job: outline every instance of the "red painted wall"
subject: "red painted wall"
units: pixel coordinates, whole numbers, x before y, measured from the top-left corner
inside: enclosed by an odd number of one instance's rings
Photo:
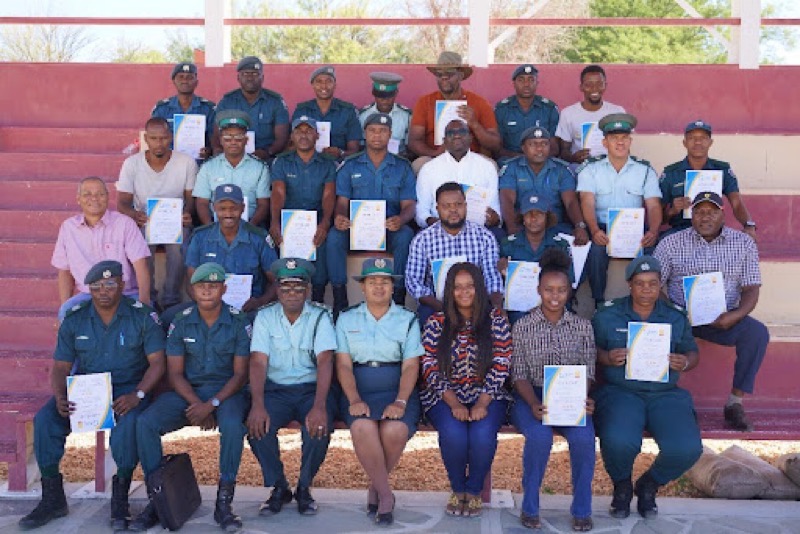
[[[800,85],[800,67],[767,66],[757,70],[741,70],[735,65],[670,66],[614,65],[607,68],[608,80],[607,100],[624,106],[639,117],[639,132],[679,132],[686,123],[697,118],[710,121],[719,133],[797,133],[800,128],[800,106],[797,89]],[[86,64],[26,64],[0,63],[0,126],[51,126],[138,127],[143,125],[156,101],[175,92],[170,80],[171,65]],[[419,95],[435,90],[435,79],[420,65],[344,65],[337,67],[338,83],[337,96],[361,106],[371,101],[369,71],[390,70],[405,76],[398,101],[411,107]],[[265,85],[283,94],[291,111],[298,102],[313,96],[307,79],[314,65],[267,65]],[[577,88],[582,65],[542,65],[540,73],[539,93],[552,99],[563,107],[582,98]],[[513,92],[509,77],[514,65],[497,65],[478,70],[463,86],[484,95],[492,104]],[[235,65],[219,68],[200,68],[198,94],[216,101],[227,91],[237,87]]]

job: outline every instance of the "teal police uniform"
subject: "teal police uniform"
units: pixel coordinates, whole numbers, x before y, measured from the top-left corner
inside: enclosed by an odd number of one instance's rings
[[[181,114],[205,115],[206,119],[206,142],[209,143],[213,130],[213,119],[215,103],[205,98],[194,95],[188,109],[184,110],[178,100],[178,96],[176,95],[158,101],[151,112],[152,117],[164,118],[168,123],[174,135],[175,132],[174,123],[174,115]]]
[[[239,186],[247,200],[247,216],[249,220],[254,215],[257,205],[257,199],[270,198],[270,175],[267,163],[247,153],[236,167],[232,166],[224,154],[219,154],[202,165],[198,173],[192,195],[197,198],[202,198],[212,201],[213,192],[219,186],[225,184],[231,184]]]
[[[518,102],[516,95],[504,99],[497,103],[494,110],[499,132],[502,138],[503,148],[511,152],[522,153],[520,135],[530,127],[541,127],[551,132],[555,132],[559,121],[559,108],[552,100],[535,94],[531,107],[525,112]]]
[[[303,116],[311,117],[319,122],[330,122],[330,146],[345,150],[349,141],[361,141],[363,134],[357,111],[354,105],[333,97],[328,111],[324,115],[315,99],[299,103],[292,115],[293,121]]]
[[[397,140],[398,146],[398,154],[404,154],[406,150],[412,110],[405,106],[395,103],[388,114],[392,119],[392,130],[391,139]],[[380,112],[377,107],[377,104],[373,103],[363,107],[359,110],[358,119],[363,131],[366,120],[369,116]],[[362,146],[365,142],[362,137]]]
[[[255,149],[268,150],[275,141],[275,135],[274,130],[275,126],[289,123],[288,109],[282,96],[278,93],[268,89],[262,88],[256,100],[251,105],[246,99],[241,89],[236,89],[225,94],[215,108],[215,115],[224,110],[240,110],[250,115],[250,129],[255,132]]]

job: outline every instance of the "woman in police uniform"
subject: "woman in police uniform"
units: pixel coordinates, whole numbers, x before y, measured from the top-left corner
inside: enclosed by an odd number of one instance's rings
[[[419,323],[416,315],[392,302],[393,281],[401,277],[393,275],[393,261],[386,259],[366,259],[363,264],[361,275],[353,278],[360,283],[365,296],[365,302],[347,309],[339,316],[336,327],[338,348],[336,356],[337,376],[343,392],[340,410],[349,426],[356,454],[370,479],[367,513],[380,525],[389,525],[393,523],[394,496],[389,485],[389,474],[399,461],[407,441],[414,434],[420,415],[420,402],[415,388],[419,369],[419,359],[423,351],[421,344]]]

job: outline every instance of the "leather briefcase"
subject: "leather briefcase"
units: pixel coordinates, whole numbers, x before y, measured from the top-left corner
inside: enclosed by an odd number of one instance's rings
[[[162,527],[166,528],[172,531],[177,530],[188,520],[201,504],[201,496],[189,454],[183,453],[163,456],[160,467],[150,476],[153,494],[152,499]]]

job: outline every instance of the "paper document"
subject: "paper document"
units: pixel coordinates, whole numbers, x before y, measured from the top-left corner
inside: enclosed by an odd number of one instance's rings
[[[317,229],[317,212],[313,210],[281,210],[281,233],[283,240],[280,248],[281,258],[289,257],[306,259],[312,261],[316,261],[316,248],[312,242]]]
[[[350,250],[386,251],[386,200],[350,200],[350,218],[351,222],[350,235]]]
[[[226,291],[222,298],[225,303],[238,309],[242,309],[245,303],[251,298],[252,290],[253,275],[226,274],[226,278],[225,283],[226,287]]]
[[[72,431],[77,433],[111,429],[115,426],[115,419],[112,407],[113,397],[113,391],[110,373],[95,373],[97,374],[75,375],[67,376],[67,397],[69,401],[75,403],[75,411],[70,414],[70,426]]]
[[[451,121],[456,120],[463,122],[466,128],[466,123],[457,112],[459,107],[468,105],[466,100],[437,100],[435,103],[435,117],[434,140],[434,144],[438,146],[443,144],[445,128]]]
[[[727,307],[723,275],[720,271],[692,276],[683,277],[683,287],[686,309],[692,326],[706,325],[712,323],[723,313],[727,312]]]
[[[508,262],[505,286],[504,305],[505,310],[527,312],[540,304],[541,300],[538,290],[540,268],[538,262],[533,262],[510,260]]]
[[[671,342],[671,325],[660,323],[628,322],[627,344],[628,352],[625,370],[625,379],[632,380],[667,383],[669,379],[669,358]]]
[[[543,425],[556,426],[586,426],[586,409],[587,388],[586,365],[544,365],[544,382],[542,396],[542,403],[547,408],[542,421]]]
[[[608,217],[607,234],[609,241],[607,248],[607,256],[619,258],[634,258],[642,254],[641,241],[644,235],[645,208],[613,208],[608,210]]]
[[[183,242],[183,225],[182,221],[183,211],[183,199],[177,198],[147,198],[147,209],[148,221],[145,227],[146,242],[151,245],[160,244],[179,244]]]
[[[206,137],[206,119],[205,115],[195,114],[177,114],[173,116],[174,120],[174,150],[184,153],[195,159],[200,159],[200,150],[205,147]]]

